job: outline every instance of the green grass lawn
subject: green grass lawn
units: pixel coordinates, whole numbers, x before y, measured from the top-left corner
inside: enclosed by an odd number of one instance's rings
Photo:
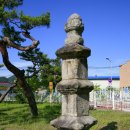
[[[29,112],[28,105],[26,104],[13,104],[3,103],[1,104],[0,105],[0,130],[56,130],[56,129],[49,125],[49,122],[59,116],[61,112],[61,106],[58,104],[51,104],[51,105],[46,103],[42,104],[38,104],[39,114],[39,116],[35,118],[31,117],[30,113]],[[89,130],[130,130],[130,113],[122,112],[118,111],[102,110],[92,110],[94,111],[90,111],[90,114],[98,120],[98,123]]]

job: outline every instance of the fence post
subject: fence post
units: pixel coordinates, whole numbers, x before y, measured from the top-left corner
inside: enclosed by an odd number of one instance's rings
[[[93,91],[94,97],[94,108],[98,107],[97,106],[96,95],[96,91]]]
[[[122,112],[122,95],[123,97],[122,93],[122,89],[120,89],[120,107]]]
[[[115,93],[113,88],[112,93],[112,109],[115,110]]]
[[[50,103],[54,102],[53,101],[52,97],[53,95],[53,89],[50,93]]]

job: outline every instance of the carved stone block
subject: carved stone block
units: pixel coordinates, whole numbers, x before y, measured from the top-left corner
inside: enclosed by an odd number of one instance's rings
[[[65,59],[67,60],[63,60],[62,63],[62,77],[63,81],[65,79],[78,79],[76,78],[82,79],[86,79],[87,75],[88,77],[87,72],[88,74],[87,70],[86,65],[87,67],[87,60],[85,59]]]
[[[87,116],[89,115],[88,111],[89,107],[89,95],[87,94],[81,94],[83,95],[76,94],[72,94],[70,95],[63,95],[62,98],[62,102],[64,102],[62,106],[62,115],[67,116],[67,115],[70,116]]]

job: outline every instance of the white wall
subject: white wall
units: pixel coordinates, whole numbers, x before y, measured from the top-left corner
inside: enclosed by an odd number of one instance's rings
[[[104,89],[109,86],[108,80],[89,80],[95,84],[93,85],[100,85],[100,88],[103,89]],[[113,80],[112,83],[112,87],[116,88],[120,88],[120,80]]]

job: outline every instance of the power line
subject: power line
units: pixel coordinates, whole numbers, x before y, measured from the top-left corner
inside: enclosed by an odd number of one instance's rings
[[[105,67],[100,67],[90,66],[87,68],[92,69],[106,69],[115,68],[119,68],[120,66],[119,65],[117,66]]]
[[[89,69],[106,69],[115,68],[119,68],[120,66],[119,64],[118,66],[114,66],[110,67],[106,66],[108,67],[105,66],[103,67],[92,66],[88,66]],[[19,67],[17,68],[23,69],[27,69],[27,67]],[[9,70],[5,68],[4,68],[0,68],[0,70]],[[30,67],[32,66],[27,66]]]

